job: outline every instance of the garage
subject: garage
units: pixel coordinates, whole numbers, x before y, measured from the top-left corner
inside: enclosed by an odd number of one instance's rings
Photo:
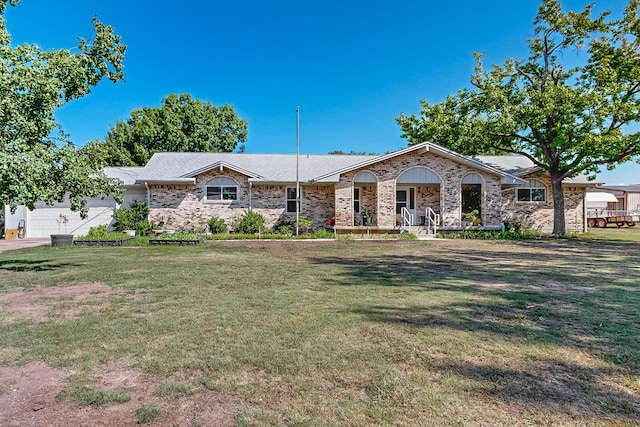
[[[21,206],[14,214],[7,217],[7,229],[18,228],[19,220],[24,220],[26,238],[48,237],[52,234],[72,234],[76,236],[86,235],[90,227],[102,225],[109,225],[112,221],[113,211],[116,206],[115,201],[111,198],[106,199],[88,199],[89,212],[86,219],[82,219],[78,213],[71,211],[69,203],[58,203],[52,206],[41,203],[36,204],[36,208],[32,212]]]

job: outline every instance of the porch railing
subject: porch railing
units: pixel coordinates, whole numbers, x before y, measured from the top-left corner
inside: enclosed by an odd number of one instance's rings
[[[432,226],[433,228],[433,234],[435,235],[437,232],[437,228],[440,224],[440,214],[436,213],[434,210],[429,207],[426,210],[425,214],[426,220],[427,232],[430,232]]]
[[[403,226],[411,226],[415,224],[414,219],[414,215],[410,212],[408,208],[404,207],[401,210],[401,214],[403,222]]]

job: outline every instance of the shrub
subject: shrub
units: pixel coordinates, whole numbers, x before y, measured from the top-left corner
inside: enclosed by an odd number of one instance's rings
[[[89,231],[87,235],[87,239],[96,240],[102,240],[106,238],[109,232],[108,231],[108,226],[106,225],[99,225],[101,226],[90,227]]]
[[[155,228],[155,224],[148,221],[149,207],[143,202],[137,201],[133,201],[129,209],[122,208],[114,211],[113,217],[115,222],[114,224],[114,228],[119,231],[128,230],[135,230],[137,235],[144,235],[146,232]]]
[[[213,234],[220,234],[227,233],[227,226],[224,220],[221,218],[216,217],[212,217],[208,222],[208,227],[209,231]]]
[[[172,233],[164,233],[156,237],[157,240],[199,240],[203,238],[202,234],[184,231],[180,232]]]
[[[79,238],[78,240],[82,240],[85,241],[90,240],[115,241],[124,239],[128,236],[123,233],[119,232],[109,232],[107,225],[100,225],[102,226],[91,227],[87,235]]]
[[[291,221],[282,219],[273,228],[275,233],[281,234],[294,235],[296,228],[296,221]],[[304,216],[299,216],[297,223],[299,232],[304,232],[309,231],[313,223]]]
[[[334,239],[335,235],[334,231],[326,229],[327,228],[320,228],[318,229],[311,234],[312,238],[317,239]]]
[[[279,234],[281,234],[292,235],[294,231],[295,227],[295,223],[292,221],[285,220],[283,219],[274,225],[273,229],[274,233]]]
[[[248,211],[243,215],[235,218],[233,226],[235,232],[243,234],[254,234],[265,231],[265,225],[264,217],[258,213],[252,211]]]

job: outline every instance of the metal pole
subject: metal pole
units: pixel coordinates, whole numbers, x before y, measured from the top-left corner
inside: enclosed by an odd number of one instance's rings
[[[296,236],[300,235],[299,234],[299,225],[300,199],[300,194],[299,171],[299,140],[300,118],[300,108],[298,105],[297,109],[296,120]]]

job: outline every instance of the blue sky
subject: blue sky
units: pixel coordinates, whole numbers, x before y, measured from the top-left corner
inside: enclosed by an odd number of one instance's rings
[[[300,141],[302,153],[326,153],[335,149],[383,153],[407,146],[394,119],[401,113],[418,114],[420,98],[436,102],[468,85],[473,68],[473,50],[485,53],[485,64],[502,63],[506,58],[526,56],[526,38],[531,36],[539,0],[448,1],[408,0],[400,3],[380,0],[362,1],[236,1],[98,0],[23,0],[21,5],[6,12],[7,25],[15,43],[36,43],[45,48],[72,48],[78,36],[91,36],[90,19],[96,14],[103,23],[112,24],[127,46],[124,83],[102,82],[90,95],[62,107],[55,116],[77,145],[105,137],[111,125],[128,118],[132,109],[157,105],[170,93],[187,93],[216,105],[231,104],[248,123],[247,153],[294,153],[296,148],[296,107],[301,108]],[[640,183],[640,164],[629,163],[597,176],[609,184]],[[619,10],[625,2],[618,0],[596,0],[596,11]],[[581,10],[586,1],[563,1],[565,9]]]

